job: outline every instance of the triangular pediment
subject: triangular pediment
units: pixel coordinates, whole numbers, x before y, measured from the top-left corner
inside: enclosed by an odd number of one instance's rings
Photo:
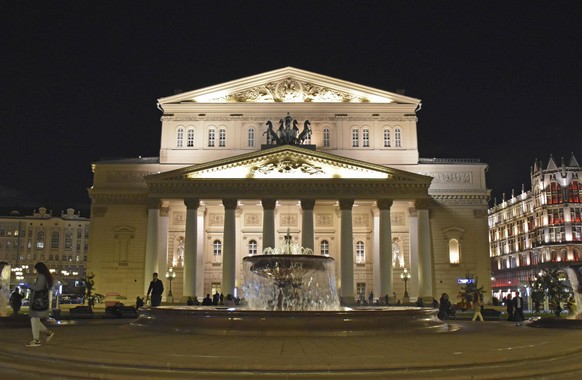
[[[416,174],[383,166],[312,150],[292,145],[284,145],[273,148],[237,156],[226,159],[213,161],[147,177],[147,182],[154,182],[178,180],[188,180],[239,179],[257,180],[282,179],[286,180],[301,179],[311,179],[315,180],[330,179],[348,179],[383,180],[401,182],[411,182],[430,185],[431,177]]]
[[[162,109],[168,104],[193,103],[267,103],[272,102],[295,103],[309,102],[338,103],[346,102],[357,103],[386,103],[419,104],[421,100],[394,93],[384,91],[311,72],[291,67],[279,69],[212,86],[159,99],[158,103]]]

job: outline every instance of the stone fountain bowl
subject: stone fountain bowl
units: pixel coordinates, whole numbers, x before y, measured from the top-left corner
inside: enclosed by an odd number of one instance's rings
[[[139,309],[139,318],[133,322],[131,326],[181,333],[216,335],[251,336],[357,336],[419,332],[428,333],[449,331],[449,326],[437,317],[438,310],[431,308],[405,307],[377,307],[345,308],[339,311],[266,311],[235,308],[179,306],[159,306]]]

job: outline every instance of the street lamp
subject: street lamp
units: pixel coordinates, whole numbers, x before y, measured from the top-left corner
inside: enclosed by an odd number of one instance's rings
[[[404,268],[402,273],[400,275],[401,279],[404,281],[405,287],[404,298],[404,302],[408,302],[409,298],[408,292],[407,289],[407,285],[408,279],[409,281],[411,277],[410,272],[408,272],[407,268]]]
[[[167,273],[166,271],[166,278],[169,282],[169,288],[168,297],[173,304],[172,285],[172,281],[176,276],[176,272],[174,272],[173,267],[170,267],[168,271]]]

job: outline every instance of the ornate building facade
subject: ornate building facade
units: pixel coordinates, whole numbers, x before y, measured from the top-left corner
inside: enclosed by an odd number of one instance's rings
[[[420,108],[420,100],[289,67],[157,100],[162,114],[160,157],[94,162],[94,183],[89,192],[92,201],[91,254],[88,269],[95,274],[95,286],[99,293],[117,292],[131,298],[145,293],[153,271],[163,275],[171,266],[177,274],[172,290],[175,298],[218,292],[242,295],[242,258],[281,244],[288,233],[298,244],[335,259],[339,292],[346,303],[373,292],[377,296],[397,294],[400,298],[405,288],[399,274],[406,268],[413,274],[408,287],[411,297],[438,297],[443,292],[458,293],[458,279],[470,274],[477,276],[488,289],[490,272],[487,244],[487,202],[489,194],[485,181],[486,165],[475,159],[420,159],[417,143],[417,112]]]
[[[489,209],[489,232],[491,262],[493,278],[492,283],[494,297],[501,299],[509,294],[513,297],[518,290],[523,295],[529,296],[529,283],[540,270],[549,267],[565,268],[570,265],[580,264],[582,252],[582,170],[573,153],[567,163],[563,160],[559,167],[551,156],[545,170],[540,162],[536,161],[531,172],[531,190],[520,194],[502,202]]]

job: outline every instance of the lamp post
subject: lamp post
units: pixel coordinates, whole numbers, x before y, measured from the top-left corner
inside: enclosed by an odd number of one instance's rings
[[[409,301],[409,297],[407,289],[407,283],[408,281],[411,277],[410,272],[408,272],[407,268],[404,268],[402,273],[400,275],[401,279],[404,281],[405,287],[404,297],[403,299],[404,303],[408,303]]]
[[[172,282],[176,276],[176,272],[173,269],[173,267],[170,267],[168,271],[166,273],[166,278],[169,282],[169,288],[168,297],[171,303],[173,303],[172,286]]]

